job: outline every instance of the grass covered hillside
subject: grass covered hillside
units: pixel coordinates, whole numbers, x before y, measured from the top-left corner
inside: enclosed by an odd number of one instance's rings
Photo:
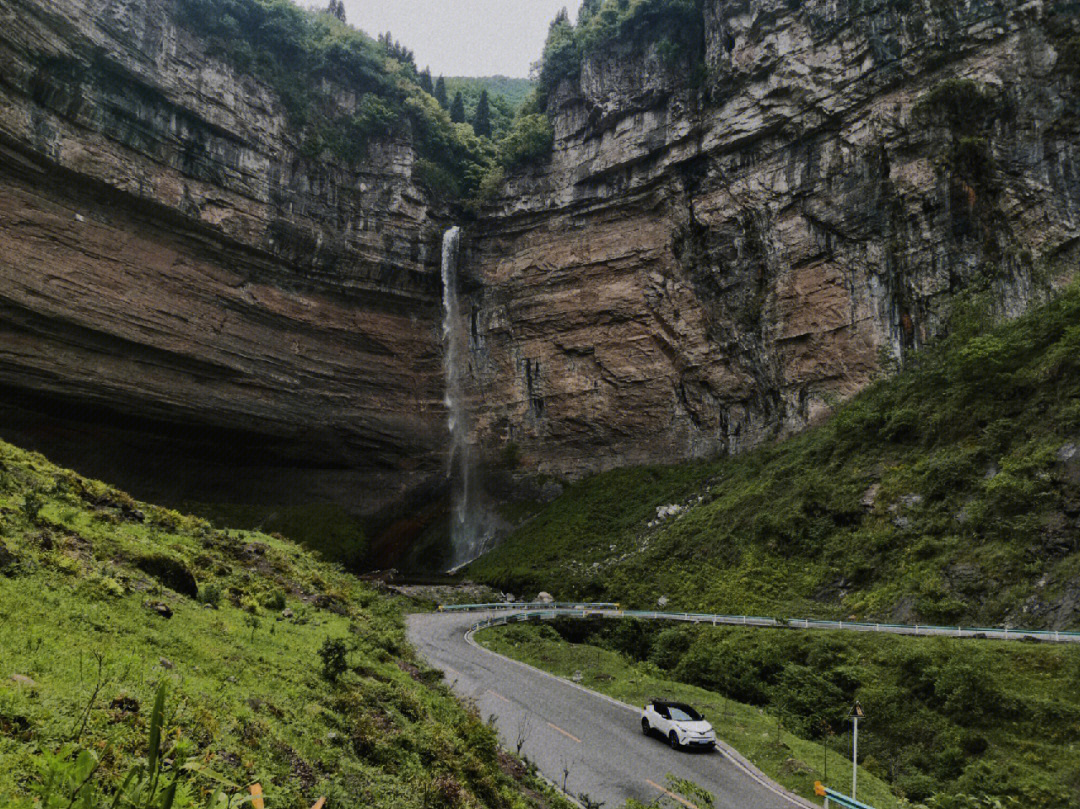
[[[401,616],[393,603],[279,536],[213,529],[204,521],[133,501],[122,492],[53,466],[40,456],[0,443],[0,805],[69,808],[226,806],[210,796],[221,789],[236,807],[249,784],[262,783],[268,808],[309,807],[325,795],[328,807],[562,807],[496,746],[496,732],[459,704],[406,644]]]
[[[842,407],[829,422],[789,440],[715,463],[614,471],[576,484],[468,571],[482,581],[522,594],[547,589],[558,597],[597,597],[649,608],[666,595],[672,608],[772,615],[875,618],[938,623],[986,623],[1065,628],[1080,626],[1080,287],[1074,284],[1050,303],[1017,320],[986,330],[980,307],[971,303],[956,314],[952,336],[911,358],[902,374],[879,382]]]

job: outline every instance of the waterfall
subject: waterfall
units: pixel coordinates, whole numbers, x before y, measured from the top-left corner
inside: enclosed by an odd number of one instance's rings
[[[460,228],[452,227],[444,234],[442,255],[443,313],[442,335],[444,347],[445,404],[447,408],[450,445],[448,464],[451,494],[451,514],[450,525],[452,549],[451,569],[459,567],[475,558],[479,552],[481,544],[471,476],[472,471],[468,438],[469,427],[464,388],[464,382],[468,356],[468,340],[461,315],[457,285]]]

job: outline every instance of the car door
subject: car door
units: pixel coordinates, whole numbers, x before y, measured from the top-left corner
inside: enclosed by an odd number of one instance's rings
[[[659,705],[655,707],[657,719],[656,730],[666,737],[671,729],[670,713],[667,706]]]

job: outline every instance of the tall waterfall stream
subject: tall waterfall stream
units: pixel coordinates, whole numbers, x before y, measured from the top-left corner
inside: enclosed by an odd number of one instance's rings
[[[468,338],[461,315],[461,307],[458,292],[458,263],[461,228],[453,227],[444,233],[442,253],[443,312],[442,335],[444,346],[445,403],[447,407],[450,439],[449,468],[451,507],[451,571],[471,561],[482,551],[482,519],[478,509],[468,437],[469,429],[464,383],[468,360]]]

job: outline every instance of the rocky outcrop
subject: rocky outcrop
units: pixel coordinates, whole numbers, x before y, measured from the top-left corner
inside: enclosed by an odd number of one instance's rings
[[[11,0],[0,7],[0,378],[4,436],[41,447],[93,474],[103,474],[140,492],[219,501],[260,497],[274,502],[333,498],[365,511],[395,500],[408,488],[440,475],[444,433],[438,327],[439,239],[446,222],[412,181],[414,154],[407,142],[375,142],[360,167],[303,156],[298,138],[273,90],[222,62],[172,17],[170,0]]]
[[[470,259],[477,444],[485,449],[516,441],[531,469],[573,475],[613,466],[737,451],[806,426],[903,359],[905,352],[944,332],[960,301],[982,292],[1000,313],[1017,314],[1074,271],[1080,243],[1080,72],[1063,63],[1077,21],[1068,3],[965,2],[706,0],[706,80],[701,88],[686,87],[691,65],[665,63],[656,48],[634,55],[625,46],[587,60],[579,82],[566,82],[551,100],[557,142],[550,166],[512,176],[472,233]]]

